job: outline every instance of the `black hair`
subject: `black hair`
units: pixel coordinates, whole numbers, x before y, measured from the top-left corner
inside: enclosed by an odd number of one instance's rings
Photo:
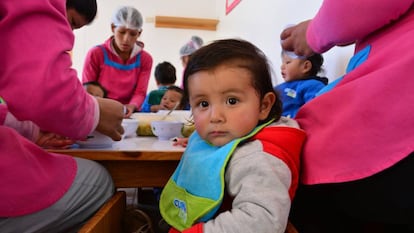
[[[178,109],[183,109],[187,106],[187,102],[186,99],[188,98],[185,98],[185,94],[183,89],[177,86],[173,85],[167,88],[167,92],[169,90],[177,92],[181,94],[182,96],[181,100],[180,101],[180,105],[179,103]]]
[[[312,76],[317,76],[318,73],[322,71],[322,67],[324,60],[323,56],[320,54],[316,53],[312,55],[311,56],[306,58],[306,60],[310,61],[312,65],[312,67],[310,71],[309,70],[309,75]]]
[[[71,8],[74,9],[80,14],[85,17],[85,20],[89,23],[91,23],[95,17],[97,12],[97,4],[96,0],[67,0],[66,3],[66,8],[69,9]]]
[[[239,67],[244,68],[251,72],[252,76],[252,84],[261,99],[269,92],[274,93],[276,97],[276,101],[272,107],[268,117],[265,120],[259,121],[259,125],[272,119],[279,120],[282,112],[282,104],[280,99],[273,87],[271,76],[271,69],[264,53],[254,45],[248,41],[237,39],[224,39],[222,40],[217,40],[210,44],[202,47],[193,53],[184,71],[184,91],[187,101],[188,99],[188,78],[193,74],[197,72],[213,69],[220,65],[229,63]]]
[[[84,88],[85,87],[89,85],[92,85],[97,86],[101,88],[103,92],[103,97],[106,98],[107,96],[107,90],[97,81],[91,81],[83,83]]]
[[[155,78],[159,84],[165,85],[170,84],[174,84],[176,81],[176,70],[174,66],[170,63],[166,61],[163,62],[156,65],[154,73]]]

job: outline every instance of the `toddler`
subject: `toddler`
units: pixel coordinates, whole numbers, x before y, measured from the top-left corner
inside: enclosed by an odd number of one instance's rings
[[[184,90],[189,99],[196,131],[190,136],[185,152],[176,170],[166,185],[161,195],[160,206],[161,213],[166,222],[172,226],[170,232],[246,232],[259,232],[266,233],[285,232],[290,206],[297,185],[299,172],[299,155],[306,135],[293,119],[281,118],[281,103],[272,86],[271,75],[267,60],[263,53],[251,43],[241,40],[229,39],[216,41],[196,51],[192,56],[184,72]]]
[[[158,64],[155,68],[154,74],[156,82],[158,89],[150,91],[146,97],[140,111],[143,112],[157,112],[159,109],[159,105],[162,98],[168,87],[174,85],[176,81],[176,70],[174,66],[170,63],[166,61]]]
[[[315,97],[315,94],[328,84],[328,78],[316,76],[321,72],[323,61],[324,61],[322,55],[316,53],[308,57],[300,57],[291,52],[283,51],[282,56],[281,74],[285,82],[274,87],[280,93],[283,105],[283,116],[294,118],[300,107]]]
[[[158,110],[172,110],[170,109],[182,110],[184,109],[186,105],[186,101],[184,101],[184,90],[177,86],[169,86],[163,96],[159,105],[158,106]]]

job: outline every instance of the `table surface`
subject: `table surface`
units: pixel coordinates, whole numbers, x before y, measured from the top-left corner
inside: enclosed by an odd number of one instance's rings
[[[59,149],[47,150],[51,152],[70,155],[75,157],[79,157],[96,161],[104,166],[109,172],[114,180],[115,186],[120,188],[137,187],[163,187],[175,169],[185,149],[180,146],[173,146],[173,141],[162,141],[155,137],[139,137],[127,138],[113,144],[112,147],[102,148],[81,148]]]
[[[84,148],[76,146],[69,149],[49,149],[50,152],[72,155],[94,160],[179,160],[185,148],[178,146],[174,146],[172,141],[166,140],[160,140],[156,137],[148,137],[136,136],[138,137],[125,138],[118,142],[114,142],[112,146],[95,148]]]

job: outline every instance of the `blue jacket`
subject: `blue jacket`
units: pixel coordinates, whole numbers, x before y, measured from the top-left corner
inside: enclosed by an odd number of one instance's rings
[[[316,93],[318,93],[322,88],[326,86],[328,82],[328,78],[322,78],[317,76],[313,76],[303,80],[298,80],[287,82],[285,82],[274,87],[275,91],[279,93],[283,104],[283,111],[282,115],[287,117],[294,118],[296,114],[300,107],[306,103],[314,98]]]

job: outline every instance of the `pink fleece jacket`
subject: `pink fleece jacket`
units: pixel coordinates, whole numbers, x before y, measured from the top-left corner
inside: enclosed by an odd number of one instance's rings
[[[400,0],[396,1],[382,0],[325,0],[316,16],[311,22],[307,31],[308,44],[317,52],[324,52],[336,45],[347,44],[351,42],[356,42],[356,53],[370,44],[371,50],[367,59],[358,67],[344,76],[343,80],[333,89],[304,105],[297,115],[296,119],[308,135],[304,148],[302,162],[302,183],[309,184],[330,183],[351,181],[367,177],[379,172],[393,165],[414,151],[414,96],[413,92],[414,82],[413,74],[414,53],[410,51],[414,48],[414,15],[413,0]]]
[[[48,153],[24,137],[11,127],[4,125],[7,113],[11,112],[19,121],[31,121],[42,129],[76,139],[83,138],[94,129],[99,112],[96,100],[86,93],[75,71],[71,67],[71,59],[68,53],[73,47],[74,37],[66,17],[66,0],[21,0],[19,1],[0,1],[0,46],[2,53],[0,57],[0,95],[6,101],[7,105],[0,103],[0,217],[10,217],[28,214],[41,210],[51,205],[61,198],[70,187],[76,174],[76,163],[72,157]]]
[[[136,109],[140,110],[146,96],[152,65],[152,58],[149,53],[143,50],[143,43],[137,43],[136,50],[126,62],[125,62],[120,58],[112,47],[113,36],[102,44],[91,49],[88,53],[85,60],[82,78],[82,82],[97,81],[106,89],[108,93],[107,97],[118,101],[124,104],[130,104],[135,105]]]

